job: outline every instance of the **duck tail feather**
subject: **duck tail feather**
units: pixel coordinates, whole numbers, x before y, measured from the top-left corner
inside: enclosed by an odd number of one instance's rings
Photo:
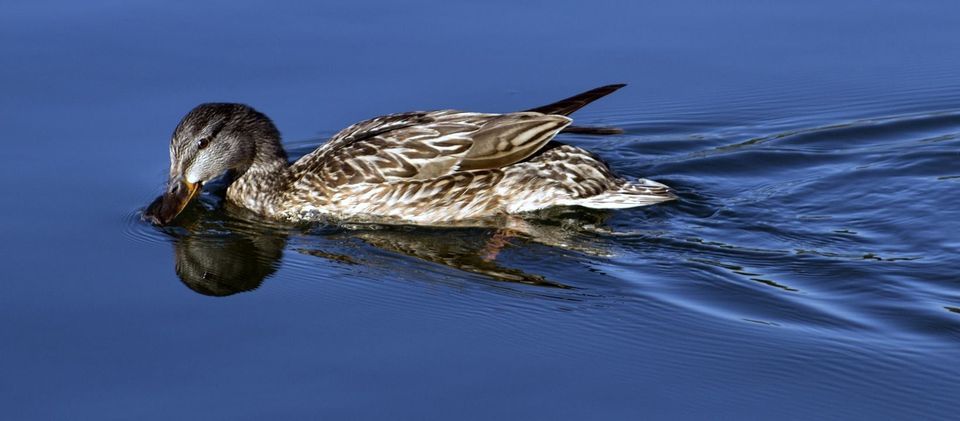
[[[525,111],[537,112],[545,114],[555,114],[567,116],[596,100],[612,93],[627,85],[625,84],[612,84],[593,89],[573,96],[550,104],[527,110]]]
[[[623,134],[625,130],[615,127],[601,127],[579,126],[568,126],[561,131],[561,133],[581,134],[590,135],[608,135]]]

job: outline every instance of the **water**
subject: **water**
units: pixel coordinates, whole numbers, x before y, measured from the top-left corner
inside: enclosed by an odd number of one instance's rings
[[[957,277],[960,225],[960,7],[951,2],[842,2],[628,5],[622,2],[449,4],[435,1],[394,4],[309,5],[237,2],[179,5],[105,1],[80,4],[54,1],[5,4],[0,15],[0,125],[4,134],[0,159],[3,283],[0,305],[0,402],[4,419],[430,418],[434,419],[847,418],[948,419],[960,409],[960,282]],[[175,227],[160,230],[139,222],[139,211],[163,188],[169,136],[182,114],[203,101],[242,101],[274,117],[293,156],[308,152],[341,127],[367,117],[396,111],[445,108],[491,111],[526,109],[613,81],[631,85],[574,115],[578,124],[621,126],[625,134],[605,137],[562,135],[563,140],[596,151],[622,174],[648,177],[675,187],[680,201],[647,208],[607,213],[565,210],[537,223],[538,239],[505,238],[493,230],[270,224],[221,203],[214,190]]]

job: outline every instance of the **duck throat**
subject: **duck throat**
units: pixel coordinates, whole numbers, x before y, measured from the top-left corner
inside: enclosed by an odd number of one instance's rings
[[[257,145],[253,161],[251,165],[231,183],[227,190],[227,199],[234,204],[238,205],[264,215],[275,215],[282,210],[281,205],[290,187],[291,181],[289,165],[286,154],[278,142],[264,142]]]

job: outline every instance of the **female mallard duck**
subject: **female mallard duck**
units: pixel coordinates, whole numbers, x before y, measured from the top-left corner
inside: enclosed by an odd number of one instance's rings
[[[643,179],[629,181],[613,174],[606,164],[585,149],[550,141],[572,122],[567,115],[625,85],[607,85],[549,105],[522,112],[493,114],[452,111],[411,112],[378,117],[349,126],[323,145],[290,165],[280,141],[280,134],[269,118],[245,104],[203,103],[188,113],[175,129],[170,146],[171,164],[167,191],[147,211],[147,217],[162,225],[171,222],[199,192],[203,184],[232,169],[236,176],[225,194],[230,202],[271,218],[298,221],[329,217],[352,220],[369,219],[427,224],[460,222],[561,206],[581,206],[591,208],[629,208],[674,199],[666,185]]]

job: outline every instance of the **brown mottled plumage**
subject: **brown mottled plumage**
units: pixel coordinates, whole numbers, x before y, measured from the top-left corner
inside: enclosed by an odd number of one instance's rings
[[[170,222],[196,194],[202,184],[230,169],[239,175],[227,190],[227,200],[269,217],[297,221],[329,217],[344,219],[389,220],[426,224],[458,222],[537,210],[555,206],[581,206],[595,208],[623,208],[647,205],[674,199],[666,186],[646,179],[630,181],[614,175],[600,159],[583,149],[550,141],[572,121],[565,116],[624,85],[607,85],[549,105],[523,112],[492,114],[452,111],[411,112],[378,117],[347,127],[317,149],[289,165],[276,128],[266,116],[243,104],[202,104],[187,114],[175,130],[171,143],[170,186],[166,195],[148,214],[158,223]],[[605,129],[575,128],[579,131],[603,133]]]

